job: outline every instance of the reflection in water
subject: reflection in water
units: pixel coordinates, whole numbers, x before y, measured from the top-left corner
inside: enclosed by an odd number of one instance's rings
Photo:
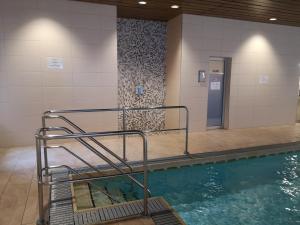
[[[291,225],[300,224],[300,180],[299,176],[300,172],[300,153],[292,153],[290,154],[273,156],[261,158],[237,161],[228,163],[212,164],[201,166],[200,165],[162,171],[151,172],[149,175],[149,183],[152,196],[163,196],[173,207],[180,215],[188,225],[209,225],[213,224],[220,225],[271,225]],[[135,186],[132,190],[132,186],[128,180],[123,178],[116,178],[118,187],[121,179],[124,192],[130,192],[138,198],[143,198],[143,191]],[[114,185],[114,181],[109,180],[109,185]],[[138,175],[137,178],[142,180],[142,175]]]

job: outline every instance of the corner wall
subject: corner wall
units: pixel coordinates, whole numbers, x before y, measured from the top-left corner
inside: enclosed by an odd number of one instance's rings
[[[180,83],[181,88],[179,92],[181,105],[187,105],[190,109],[190,126],[192,131],[200,131],[206,129],[207,108],[207,97],[208,89],[207,84],[198,84],[197,77],[198,70],[203,70],[208,71],[208,65],[209,57],[213,56],[218,57],[231,57],[232,59],[229,107],[229,128],[241,128],[278,125],[291,124],[295,123],[297,102],[298,81],[300,73],[299,62],[300,64],[300,47],[299,42],[300,28],[285,26],[242,21],[200,16],[188,15],[182,15],[182,34],[181,39],[182,49]]]
[[[116,8],[112,6],[77,2],[64,0],[38,0],[32,1],[0,0],[0,147],[8,146],[29,145],[34,144],[34,131],[41,126],[41,113],[50,109],[95,108],[117,107],[117,46],[116,23]],[[97,116],[91,114],[83,116],[76,115],[71,118],[88,130],[95,131],[117,129],[117,115],[105,113]],[[58,69],[48,68],[49,57],[55,57],[63,60],[63,68]]]
[[[166,90],[165,105],[168,106],[176,105],[180,105],[180,78],[182,50],[181,40],[182,30],[181,21],[183,17],[179,16],[169,21],[168,20],[167,29],[167,45],[166,68]],[[180,113],[178,110],[166,110],[166,116],[165,123],[167,128],[178,128],[180,119],[179,117]]]

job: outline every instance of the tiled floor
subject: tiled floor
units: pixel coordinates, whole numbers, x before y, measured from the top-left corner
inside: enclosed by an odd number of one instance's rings
[[[34,147],[20,147],[12,148],[0,149],[0,225],[31,225],[35,223],[37,212],[37,189],[35,173],[35,151]],[[213,130],[205,132],[195,133],[191,133],[189,139],[189,148],[191,153],[207,152],[212,151],[219,151],[236,148],[282,143],[296,141],[300,141],[300,124],[293,126],[283,126],[263,128],[238,129],[234,130]],[[179,155],[183,154],[184,148],[184,134],[171,134],[153,135],[149,136],[148,150],[149,158],[155,158]],[[50,164],[68,164],[74,167],[82,166],[82,163],[60,150],[52,150],[49,154]],[[130,160],[137,160],[142,159],[142,149],[141,140],[136,137],[127,138],[127,158]],[[81,156],[95,164],[104,163],[75,143],[70,143],[65,145],[73,150]],[[111,139],[105,138],[102,142],[120,155],[122,155],[122,138],[117,138]],[[139,224],[144,225],[149,225],[153,223],[150,220],[144,219],[139,220],[115,223],[115,225]]]

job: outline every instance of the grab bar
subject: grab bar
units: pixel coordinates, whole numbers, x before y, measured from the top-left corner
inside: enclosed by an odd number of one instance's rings
[[[137,180],[133,177],[125,172],[109,159],[101,153],[96,150],[96,149],[81,138],[77,137],[75,137],[75,140],[79,141],[80,143],[94,153],[103,160],[105,161],[112,167],[118,171],[122,174],[128,177],[139,186],[142,188],[144,188],[142,184]],[[59,130],[64,131],[69,134],[74,134],[71,130],[65,127],[50,127],[48,128],[42,128],[42,132],[43,130],[50,131]],[[150,190],[147,190],[149,194],[150,194]],[[47,135],[50,136],[52,135]],[[85,134],[87,134],[86,132]]]
[[[60,115],[44,115],[42,118],[43,121],[45,121],[45,119],[60,119],[64,121],[78,131],[83,133],[87,133],[77,125],[65,117]],[[107,152],[117,159],[129,168],[131,172],[133,171],[132,167],[124,160],[117,155],[104,145],[98,141],[94,138],[93,137],[89,137],[90,140],[94,142],[94,143],[102,148]],[[47,162],[45,159],[45,164],[47,164]],[[46,157],[45,157],[46,159],[48,158]],[[46,153],[45,156],[47,155]],[[44,124],[46,124],[45,122]]]
[[[129,131],[118,131],[102,132],[80,133],[76,133],[70,132],[72,133],[64,135],[50,134],[45,134],[47,130],[46,128],[38,129],[35,135],[36,145],[37,172],[38,184],[38,193],[39,211],[39,215],[38,224],[45,224],[44,214],[44,210],[43,206],[44,202],[43,197],[44,199],[43,192],[43,183],[44,185],[43,176],[42,156],[41,151],[42,145],[42,141],[52,140],[73,139],[79,139],[91,137],[117,136],[122,135],[138,135],[142,138],[143,142],[143,165],[144,181],[143,179],[144,184],[142,185],[144,192],[144,201],[143,205],[144,209],[144,215],[147,216],[148,214],[148,196],[149,192],[148,187],[148,170],[147,159],[148,161],[147,152],[147,139],[145,135],[142,131],[135,130]],[[80,179],[72,179],[73,182]],[[61,130],[63,129],[57,127]],[[121,170],[120,168],[116,170]]]
[[[45,146],[45,151],[47,151],[47,149],[62,149],[66,151],[70,154],[74,156],[76,158],[81,161],[89,167],[97,172],[101,174],[102,172],[94,166],[89,163],[85,160],[70,150],[64,146]],[[45,168],[49,168],[50,167],[45,165]],[[44,153],[45,155],[45,152]]]
[[[123,122],[123,129],[125,132],[126,128],[126,117],[125,115],[127,111],[142,111],[155,110],[176,109],[184,109],[185,111],[185,127],[183,128],[164,129],[162,130],[152,130],[147,132],[151,132],[170,131],[179,131],[184,130],[185,132],[185,145],[184,154],[189,155],[188,146],[189,142],[188,137],[189,139],[189,111],[187,107],[185,106],[156,106],[154,107],[130,107],[118,108],[86,109],[82,109],[60,110],[49,110],[44,112],[44,115],[57,114],[79,113],[83,113],[102,112],[122,112],[123,114],[122,118]],[[124,134],[123,139],[123,159],[126,159],[126,139]]]

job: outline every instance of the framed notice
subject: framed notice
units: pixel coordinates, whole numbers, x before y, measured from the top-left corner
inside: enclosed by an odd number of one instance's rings
[[[210,85],[210,90],[220,90],[221,88],[221,82],[217,81],[219,82],[213,81],[215,82],[211,82]]]
[[[63,58],[48,57],[47,60],[47,65],[48,69],[52,69],[61,70],[64,68],[64,62]]]

